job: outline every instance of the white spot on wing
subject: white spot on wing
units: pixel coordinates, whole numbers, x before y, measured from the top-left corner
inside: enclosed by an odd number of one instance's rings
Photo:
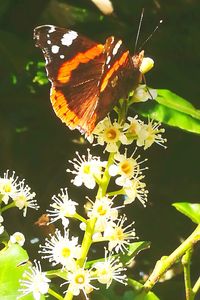
[[[115,55],[117,54],[118,50],[120,47],[122,43],[122,42],[123,41],[119,40],[113,49],[112,54]]]
[[[47,44],[49,44],[50,46],[51,42],[50,40],[49,40],[47,40]]]
[[[54,53],[55,54],[59,52],[59,49],[60,47],[56,45],[53,45],[51,48],[52,53]]]
[[[111,56],[108,56],[106,62],[106,64],[110,64],[109,63],[111,59]]]
[[[62,45],[69,46],[72,44],[73,40],[77,38],[78,34],[74,31],[70,31],[64,34],[62,39],[61,40]]]
[[[60,58],[63,59],[64,59],[65,56],[64,55],[60,55]]]
[[[55,28],[55,26],[50,26],[50,28],[48,32],[48,33],[52,33],[52,32],[56,31]]]

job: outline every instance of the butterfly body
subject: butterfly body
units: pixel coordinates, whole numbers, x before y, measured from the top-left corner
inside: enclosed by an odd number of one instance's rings
[[[56,114],[66,125],[72,129],[77,128],[83,133],[90,134],[93,130],[99,121],[103,119],[120,98],[126,98],[129,92],[137,86],[142,76],[139,70],[143,57],[143,51],[131,57],[130,53],[124,46],[122,41],[112,36],[107,39],[104,45],[96,43],[85,37],[80,35],[75,31],[65,29],[50,25],[46,25],[35,28],[34,33],[34,38],[36,41],[36,46],[42,49],[46,62],[47,75],[51,83],[51,91],[50,96],[52,105]]]

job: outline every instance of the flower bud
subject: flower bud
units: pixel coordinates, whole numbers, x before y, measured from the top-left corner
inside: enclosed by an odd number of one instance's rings
[[[142,74],[145,74],[146,73],[153,68],[154,64],[154,63],[153,59],[149,58],[150,57],[145,57],[145,59],[144,57],[140,66],[140,69],[139,69]]]

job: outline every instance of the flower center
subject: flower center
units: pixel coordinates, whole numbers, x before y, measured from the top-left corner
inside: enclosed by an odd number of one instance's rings
[[[124,240],[124,233],[122,228],[118,227],[117,227],[115,231],[116,236],[118,240]]]
[[[129,131],[131,135],[136,136],[137,134],[137,125],[133,123],[132,122],[131,126],[130,126],[128,131]]]
[[[71,252],[69,248],[68,247],[64,247],[62,250],[62,256],[65,257],[65,258],[70,256]]]
[[[83,173],[88,174],[90,174],[90,170],[91,168],[89,164],[85,164],[83,167]]]
[[[123,173],[127,176],[133,176],[133,174],[135,166],[135,161],[132,159],[127,159],[120,163],[120,168],[122,173]]]
[[[105,135],[107,140],[107,142],[113,142],[117,140],[118,140],[119,134],[119,133],[118,129],[114,128],[115,127],[111,127],[109,128],[105,131]]]
[[[6,182],[3,186],[3,191],[6,193],[10,193],[12,188],[11,184],[10,183],[9,181],[7,184]]]
[[[106,209],[101,205],[100,205],[97,210],[97,212],[100,213],[98,214],[102,216],[106,214]]]
[[[25,195],[17,195],[19,196],[15,196],[17,197],[13,199],[15,203],[15,204],[18,208],[22,208],[26,205],[27,201],[27,199]]]
[[[82,274],[78,274],[75,278],[75,282],[78,284],[83,284],[85,281],[85,276]]]

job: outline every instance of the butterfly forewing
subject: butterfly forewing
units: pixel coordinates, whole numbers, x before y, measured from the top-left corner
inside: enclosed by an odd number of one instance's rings
[[[34,37],[36,41],[36,45],[42,49],[46,60],[46,66],[48,77],[52,84],[51,93],[51,101],[54,109],[58,117],[72,129],[78,127],[84,132],[88,132],[88,126],[87,124],[93,116],[95,108],[97,104],[99,91],[99,83],[102,73],[103,64],[105,60],[103,50],[104,49],[103,45],[96,43],[78,34],[77,32],[49,25],[45,25],[36,28],[34,32]],[[95,124],[95,119],[93,119],[93,123]]]
[[[68,126],[72,129],[77,128],[84,133],[90,134],[93,130],[99,121],[103,119],[112,108],[118,99],[127,96],[132,87],[138,83],[139,73],[139,67],[133,66],[133,60],[121,41],[113,37],[109,37],[104,45],[96,43],[74,31],[61,28],[50,25],[38,26],[34,31],[34,37],[36,41],[36,45],[42,49],[46,62],[47,75],[52,84],[51,91],[51,101],[55,112],[60,119]]]

